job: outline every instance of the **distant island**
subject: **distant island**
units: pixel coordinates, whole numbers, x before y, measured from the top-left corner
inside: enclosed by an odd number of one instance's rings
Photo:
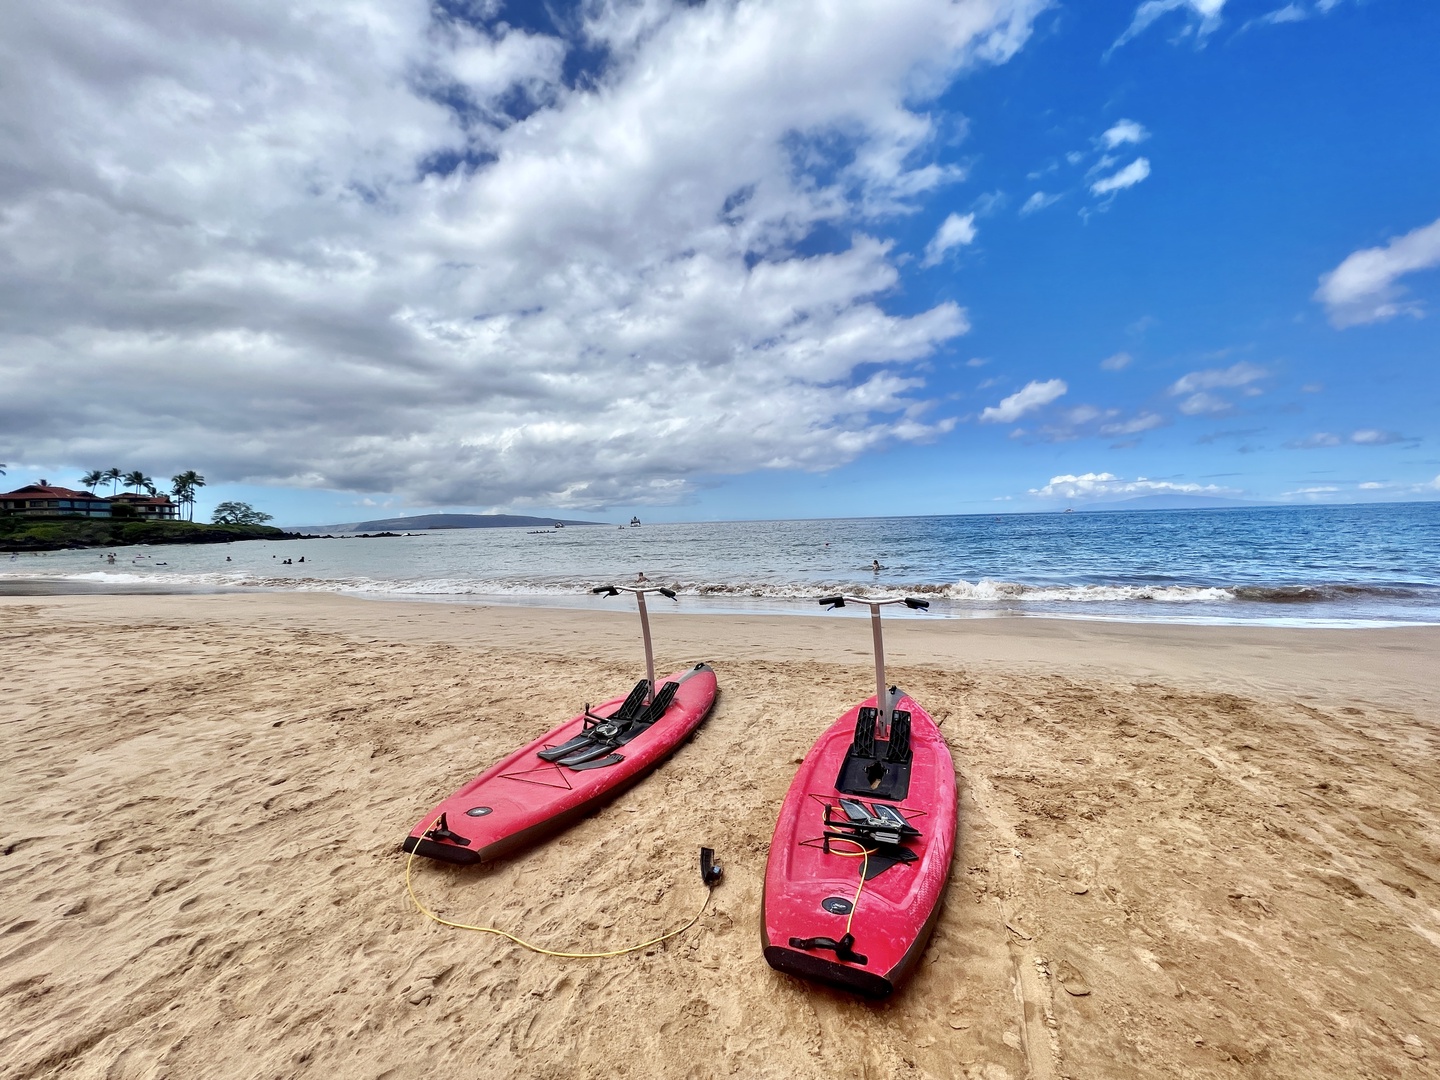
[[[511,527],[552,528],[557,524],[567,526],[601,526],[609,523],[602,522],[503,514],[427,514],[361,522],[314,526],[298,526],[290,528],[292,532],[308,535],[332,535],[384,531],[417,531]]]

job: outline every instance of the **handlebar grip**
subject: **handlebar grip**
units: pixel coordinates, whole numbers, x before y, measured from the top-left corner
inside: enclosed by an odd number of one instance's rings
[[[678,602],[675,590],[664,588],[659,588],[657,591],[662,595],[675,601]]]
[[[906,597],[904,600],[905,605],[911,609],[928,610],[929,606],[929,601]]]
[[[594,587],[591,594],[606,594],[610,596],[618,595],[618,590],[613,586],[607,586]]]
[[[821,606],[830,607],[845,607],[845,599],[841,596],[834,596],[819,599],[818,602]]]

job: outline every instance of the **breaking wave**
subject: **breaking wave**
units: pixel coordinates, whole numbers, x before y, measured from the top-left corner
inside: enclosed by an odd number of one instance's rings
[[[1027,605],[1244,604],[1304,605],[1313,603],[1394,602],[1440,599],[1440,589],[1420,586],[1336,583],[1330,584],[1214,585],[1114,583],[1090,584],[1039,584],[987,579],[941,583],[886,583],[882,586],[853,580],[795,581],[756,580],[727,582],[692,581],[659,576],[652,583],[674,588],[680,595],[715,599],[803,601],[838,592],[862,596],[904,593],[967,607],[1022,607]],[[284,590],[401,598],[518,597],[561,597],[582,595],[595,585],[613,583],[605,576],[473,578],[441,577],[406,579],[262,575],[235,571],[199,573],[167,572],[150,567],[135,570],[45,574],[40,577],[120,588],[130,586]],[[12,574],[0,569],[0,577],[37,577],[34,573]]]

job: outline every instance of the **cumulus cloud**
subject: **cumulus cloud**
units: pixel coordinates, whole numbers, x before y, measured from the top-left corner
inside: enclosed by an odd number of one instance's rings
[[[1150,175],[1151,169],[1148,159],[1140,157],[1117,172],[1094,182],[1090,187],[1091,193],[1101,196],[1132,187],[1141,182]]]
[[[1125,144],[1138,144],[1149,137],[1148,131],[1140,124],[1132,120],[1122,119],[1102,134],[1101,139],[1106,149],[1111,150]]]
[[[962,216],[952,212],[947,216],[926,248],[922,266],[929,267],[940,263],[947,252],[956,247],[968,245],[973,242],[977,234],[974,223],[976,214],[972,213]]]
[[[627,0],[581,5],[562,35],[507,27],[496,4],[436,5],[424,0],[221,0],[192,6],[122,0],[57,0],[0,7],[0,206],[0,424],[16,457],[77,465],[141,459],[154,474],[195,466],[215,483],[241,481],[401,493],[410,505],[504,506],[518,501],[576,507],[675,498],[703,475],[763,468],[829,468],[890,439],[929,439],[947,423],[933,418],[916,366],[969,327],[954,302],[899,316],[886,310],[899,274],[882,222],[958,176],[932,159],[939,122],[923,106],[972,66],[1005,62],[1024,43],[1043,0],[875,0],[838,6],[812,0],[694,5],[673,0]],[[850,240],[837,250],[805,257],[799,245],[820,226]]]
[[[1423,315],[1422,304],[1405,299],[1404,290],[1395,284],[1401,276],[1440,265],[1440,218],[1433,222],[1392,240],[1385,246],[1358,250],[1346,258],[1333,270],[1321,276],[1315,299],[1325,305],[1332,324],[1339,328],[1391,319],[1400,314]]]
[[[1066,393],[1069,387],[1062,379],[1052,379],[1043,382],[1032,381],[1015,393],[1004,398],[998,405],[985,408],[980,417],[981,422],[1010,423],[1027,413],[1051,403]]]
[[[1239,495],[1237,490],[1212,484],[1204,485],[1192,482],[1157,481],[1141,477],[1131,480],[1126,480],[1108,472],[1090,472],[1083,474],[1066,474],[1053,476],[1044,487],[1028,489],[1031,495],[1046,498],[1061,498],[1068,500],[1109,498],[1149,494],[1180,494],[1222,496]]]

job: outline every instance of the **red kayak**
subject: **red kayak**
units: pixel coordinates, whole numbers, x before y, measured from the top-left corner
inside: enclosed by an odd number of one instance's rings
[[[955,768],[950,750],[930,716],[903,690],[883,688],[883,651],[878,649],[879,603],[861,598],[843,598],[871,605],[877,638],[877,668],[883,691],[852,708],[823,734],[804,759],[782,805],[769,853],[763,894],[762,943],[766,960],[776,970],[834,985],[873,998],[887,997],[913,970],[934,927],[948,881],[957,827]]]
[[[462,865],[490,861],[526,846],[588,814],[647,775],[692,734],[709,713],[717,693],[716,675],[706,663],[671,675],[657,685],[654,678],[643,592],[655,591],[674,598],[666,589],[623,589],[637,594],[645,633],[648,678],[640,681],[629,695],[586,710],[496,763],[424,816],[403,843],[403,851]]]

